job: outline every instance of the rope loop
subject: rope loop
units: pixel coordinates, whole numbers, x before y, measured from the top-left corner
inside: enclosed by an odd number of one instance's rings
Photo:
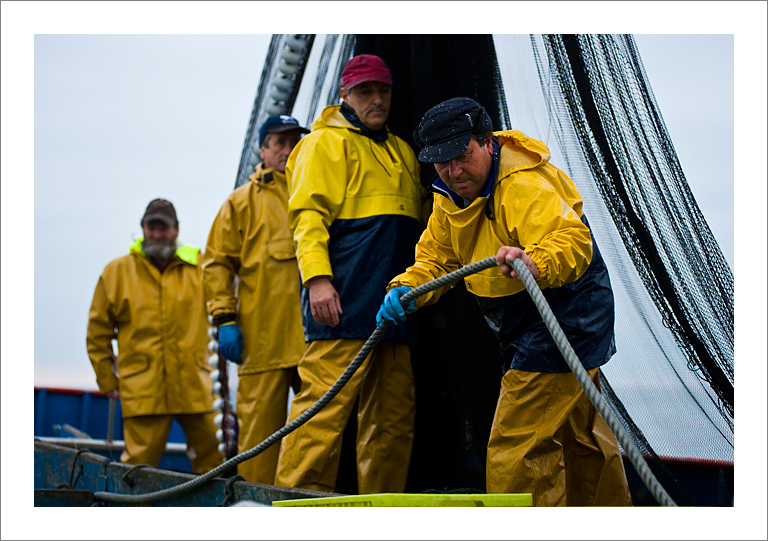
[[[224,498],[222,502],[221,507],[227,507],[237,502],[236,496],[234,490],[234,483],[240,481],[247,481],[244,477],[240,475],[234,475],[227,480],[225,486],[225,491]]]
[[[60,485],[56,488],[63,488],[74,489],[75,485],[81,476],[84,470],[84,465],[80,464],[79,470],[77,475],[75,478],[75,472],[77,468],[79,458],[82,453],[90,451],[87,449],[79,449],[74,458],[73,463],[70,474],[70,480],[68,485]]]
[[[121,476],[121,482],[122,482],[132,488],[135,484],[136,481],[129,476],[139,469],[151,467],[150,465],[146,464],[139,464],[132,467]]]

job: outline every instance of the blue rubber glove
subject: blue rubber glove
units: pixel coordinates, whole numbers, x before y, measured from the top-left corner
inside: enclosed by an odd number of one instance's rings
[[[225,358],[238,364],[242,363],[241,355],[243,350],[243,336],[237,325],[233,321],[222,325],[219,329],[218,339],[219,343],[219,350]]]
[[[415,303],[415,299],[411,300],[405,308],[401,305],[400,298],[412,289],[408,286],[401,286],[392,289],[388,292],[376,316],[377,327],[381,327],[385,319],[391,321],[396,325],[406,320],[406,313],[412,313],[416,311]]]

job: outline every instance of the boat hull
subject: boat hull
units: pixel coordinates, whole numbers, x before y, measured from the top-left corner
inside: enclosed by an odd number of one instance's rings
[[[35,441],[34,458],[35,488],[35,507],[55,506],[60,507],[103,506],[114,507],[204,507],[231,506],[241,502],[258,505],[271,506],[274,501],[325,497],[342,495],[306,490],[251,483],[234,478],[215,478],[193,490],[170,496],[150,502],[133,504],[100,500],[93,495],[97,492],[105,492],[127,494],[147,494],[180,485],[197,477],[193,474],[122,464],[86,449],[78,449],[61,446],[49,442]]]

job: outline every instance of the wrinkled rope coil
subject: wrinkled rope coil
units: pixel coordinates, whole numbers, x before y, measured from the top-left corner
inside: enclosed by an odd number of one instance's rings
[[[530,272],[518,258],[512,262],[512,266],[521,278],[562,354],[592,403],[618,438],[642,480],[660,504],[668,506],[676,505],[653,475],[639,451],[626,433],[589,377],[569,343]],[[330,389],[312,406],[293,421],[277,431],[255,447],[230,459],[212,470],[186,483],[152,493],[133,495],[98,492],[93,494],[98,499],[115,502],[142,503],[161,499],[189,491],[209,481],[220,473],[261,453],[272,445],[304,424],[315,415],[336,396],[376,346],[391,324],[386,318],[381,326],[376,328],[355,358]],[[410,290],[400,298],[401,304],[405,305],[420,296],[483,270],[498,266],[494,255]]]

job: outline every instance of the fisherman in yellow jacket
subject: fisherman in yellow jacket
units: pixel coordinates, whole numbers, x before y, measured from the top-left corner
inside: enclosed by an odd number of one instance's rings
[[[286,169],[290,194],[288,218],[294,241],[302,283],[302,312],[307,347],[298,367],[303,387],[291,405],[290,419],[294,419],[311,407],[337,380],[375,329],[375,314],[389,276],[402,271],[413,261],[413,248],[423,227],[422,212],[424,195],[418,162],[410,145],[386,129],[392,94],[392,77],[382,58],[366,54],[353,57],[343,69],[341,95],[344,104],[326,107],[312,126],[312,132],[303,138],[291,154]],[[275,484],[331,492],[335,487],[343,432],[358,398],[357,462],[359,494],[404,491],[412,449],[415,394],[409,348],[415,337],[415,329],[407,325],[388,333],[338,395],[313,418],[283,439]]]
[[[108,263],[98,281],[90,309],[86,340],[88,354],[96,374],[98,388],[110,398],[120,398],[123,417],[125,448],[120,461],[130,464],[146,464],[158,468],[174,418],[179,422],[187,438],[187,453],[194,473],[206,473],[224,462],[215,435],[210,369],[207,363],[207,325],[199,265],[200,249],[177,244],[178,222],[174,206],[168,200],[156,199],[150,202],[141,221],[144,235],[133,243],[128,254]],[[117,339],[118,355],[114,358],[112,339]]]
[[[632,504],[617,440],[585,394],[568,367],[510,262],[518,257],[532,273],[582,363],[599,389],[599,370],[616,352],[614,333],[614,300],[607,269],[582,210],[582,200],[572,180],[550,163],[548,147],[518,131],[492,132],[492,121],[482,105],[469,98],[453,98],[426,112],[414,136],[420,148],[419,160],[434,164],[437,175],[431,187],[436,194],[432,216],[416,249],[415,264],[392,279],[376,320],[400,322],[419,307],[436,302],[450,286],[428,293],[403,307],[398,299],[409,290],[472,263],[494,255],[500,265],[465,278],[467,290],[475,295],[488,323],[499,337],[504,374],[487,451],[486,490],[490,493],[532,493],[535,506],[585,505],[600,506]]]
[[[290,387],[298,392],[299,382],[296,366],[304,350],[299,293],[299,274],[291,235],[287,222],[288,190],[284,173],[287,159],[302,134],[310,132],[289,115],[275,115],[266,119],[259,129],[261,163],[256,168],[249,182],[233,191],[222,206],[210,230],[203,260],[203,281],[208,311],[219,328],[219,349],[226,358],[238,364],[237,413],[239,427],[238,454],[251,449],[285,425]],[[238,473],[250,482],[273,484],[280,445],[274,445],[262,453],[238,465]]]

